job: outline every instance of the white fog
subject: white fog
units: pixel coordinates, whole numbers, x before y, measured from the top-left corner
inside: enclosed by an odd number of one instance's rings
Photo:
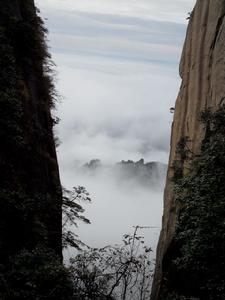
[[[107,167],[93,175],[80,172],[79,166],[99,157],[104,166],[112,165],[123,160],[137,161],[144,157],[145,163],[153,161],[168,164],[170,131],[173,116],[169,111],[174,105],[180,82],[179,73],[179,62],[187,24],[186,19],[194,4],[194,0],[174,1],[173,5],[167,5],[167,1],[159,0],[124,1],[98,0],[87,1],[79,0],[38,1],[38,3],[49,30],[49,43],[56,67],[57,79],[57,87],[62,99],[58,106],[56,114],[61,120],[55,131],[62,143],[58,149],[58,155],[62,185],[68,189],[80,185],[87,189],[92,200],[92,204],[83,204],[86,217],[90,219],[91,225],[79,223],[79,228],[75,230],[83,241],[94,247],[120,242],[122,235],[132,231],[132,226],[139,225],[153,227],[145,231],[146,240],[151,247],[156,247],[161,225],[163,199],[164,179],[157,179],[162,183],[156,188],[157,183],[144,185],[139,181],[130,179],[121,181],[121,176],[110,173]]]
[[[92,247],[103,247],[107,245],[112,245],[121,242],[123,234],[134,232],[132,227],[137,225],[150,227],[139,232],[145,237],[145,241],[155,250],[161,226],[161,220],[163,191],[166,169],[166,165],[163,164],[157,165],[147,174],[148,170],[145,163],[140,162],[134,163],[130,162],[126,163],[113,165],[103,165],[93,169],[89,166],[85,167],[75,167],[65,174],[64,178],[71,189],[75,185],[85,186],[89,193],[92,200],[92,203],[81,203],[85,209],[85,216],[91,221],[91,225],[79,222],[79,228],[75,229],[82,241]],[[72,256],[71,250],[66,250],[66,255]]]

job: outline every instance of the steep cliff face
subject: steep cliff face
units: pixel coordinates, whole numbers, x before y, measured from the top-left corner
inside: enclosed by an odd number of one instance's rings
[[[174,186],[172,178],[174,174],[173,163],[177,159],[176,147],[181,138],[188,136],[190,141],[188,145],[190,150],[195,153],[199,152],[202,140],[205,134],[204,129],[200,121],[200,113],[208,107],[214,109],[225,102],[225,4],[224,0],[198,0],[191,15],[180,65],[180,73],[182,80],[180,91],[176,102],[173,125],[172,124],[171,148],[167,178],[164,197],[164,211],[162,229],[158,246],[156,269],[151,299],[154,300],[160,299],[163,289],[162,280],[165,276],[166,262],[175,230],[176,223],[179,212],[179,207],[174,198]],[[188,163],[184,161],[184,173]]]
[[[41,244],[52,249],[61,257],[61,206],[62,198],[53,133],[54,122],[50,111],[53,104],[54,90],[49,71],[50,65],[45,43],[45,31],[41,20],[38,16],[33,0],[24,1],[20,0],[5,1],[1,0],[0,5],[0,146],[0,205],[1,209],[0,226],[0,263],[6,263],[10,255],[14,255],[24,248],[31,250]]]

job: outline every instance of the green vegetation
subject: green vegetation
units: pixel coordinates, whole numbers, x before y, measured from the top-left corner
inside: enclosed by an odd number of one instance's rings
[[[6,300],[23,299],[31,300],[58,299],[73,300],[77,299],[74,295],[74,286],[72,278],[72,268],[67,268],[63,266],[60,256],[56,254],[54,250],[48,247],[42,242],[46,236],[46,227],[36,219],[35,227],[32,221],[32,216],[43,212],[44,207],[38,207],[36,203],[47,205],[37,197],[31,200],[24,195],[9,194],[4,196],[5,204],[0,210],[4,214],[17,216],[17,223],[20,229],[25,235],[30,234],[36,236],[37,240],[30,239],[30,245],[27,241],[26,247],[21,243],[21,250],[15,254],[9,253],[7,261],[0,263],[0,299]],[[90,201],[89,195],[85,188],[79,186],[71,191],[65,190],[63,198],[63,247],[73,247],[80,250],[84,245],[74,233],[69,230],[71,225],[77,226],[77,220],[87,223],[91,223],[81,214],[85,211],[79,203],[82,201]],[[15,242],[15,236],[8,236],[9,241]],[[4,235],[9,235],[7,230]],[[14,233],[19,230],[15,229]],[[30,224],[31,227],[26,228]],[[0,247],[3,248],[1,244]]]
[[[124,234],[121,245],[108,246],[101,248],[91,248],[82,243],[79,239],[70,229],[71,224],[77,226],[77,221],[82,221],[86,223],[91,223],[83,215],[84,210],[80,204],[81,201],[90,201],[89,195],[85,188],[80,186],[70,191],[64,191],[63,204],[63,244],[65,248],[72,247],[78,250],[78,254],[70,260],[70,264],[65,267],[62,263],[60,257],[56,255],[54,251],[41,243],[32,249],[23,249],[15,255],[11,255],[6,263],[0,265],[0,299],[6,300],[35,299],[42,300],[46,299],[85,300],[124,300],[128,299],[141,300],[147,300],[150,296],[150,290],[154,267],[151,261],[151,249],[145,245],[144,238],[138,234],[138,231],[146,227],[135,226],[133,234]],[[29,216],[28,208],[34,206],[28,202],[24,209]],[[21,215],[25,215],[20,211]]]
[[[57,299],[66,300],[72,299],[72,287],[68,270],[63,266],[60,260],[51,249],[44,248],[43,246],[38,246],[32,250],[22,250],[16,255],[10,257],[8,263],[0,266],[0,299],[5,300],[19,300],[23,299],[32,300],[42,300],[46,299],[53,300]]]
[[[203,122],[206,134],[201,146],[201,152],[197,155],[193,155],[188,148],[188,139],[186,138],[178,146],[178,150],[181,160],[175,162],[174,183],[175,181],[175,198],[180,208],[180,212],[177,224],[176,232],[171,247],[168,251],[164,263],[164,268],[167,274],[164,283],[166,292],[162,299],[184,299],[217,300],[225,299],[225,183],[225,107],[221,106],[217,111],[213,112],[209,110],[202,113],[201,121]],[[189,160],[189,169],[187,174],[183,174],[182,168],[185,160]],[[170,294],[171,289],[176,294]]]

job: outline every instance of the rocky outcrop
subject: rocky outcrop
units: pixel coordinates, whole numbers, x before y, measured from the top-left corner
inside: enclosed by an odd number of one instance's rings
[[[192,13],[190,19],[180,65],[180,74],[182,81],[180,91],[176,103],[172,128],[171,143],[171,147],[168,170],[167,179],[164,196],[164,212],[162,225],[162,229],[158,246],[156,268],[151,300],[159,300],[162,292],[162,278],[164,277],[165,257],[169,248],[174,235],[176,222],[179,211],[179,208],[174,200],[173,184],[172,180],[173,174],[173,163],[177,158],[176,147],[179,141],[183,137],[189,137],[190,141],[188,145],[192,152],[198,153],[204,134],[204,130],[202,125],[199,120],[200,113],[207,108],[215,108],[225,102],[225,4],[224,0],[198,0]],[[188,165],[184,162],[184,168]]]

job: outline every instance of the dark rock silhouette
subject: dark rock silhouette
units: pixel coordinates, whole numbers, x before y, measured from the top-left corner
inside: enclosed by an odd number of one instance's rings
[[[105,172],[114,180],[119,184],[125,184],[130,182],[134,184],[138,184],[148,188],[152,186],[157,187],[161,187],[164,182],[166,175],[167,165],[159,162],[149,162],[145,163],[143,158],[136,162],[131,160],[124,161],[124,159],[120,162],[113,165],[105,165],[99,159],[94,159],[88,163],[84,164],[80,171],[88,173],[90,176],[94,176],[97,174],[103,174]]]
[[[45,31],[42,21],[38,15],[33,0],[21,1],[17,0],[7,1],[0,0],[0,142],[0,203],[1,208],[0,229],[0,263],[6,263],[9,256],[14,255],[22,249],[27,249],[31,250],[41,244],[54,250],[57,255],[62,256],[61,237],[61,212],[62,194],[57,162],[53,132],[54,121],[51,115],[51,108],[54,104],[54,86],[49,72],[51,68],[50,58],[45,42]]]

